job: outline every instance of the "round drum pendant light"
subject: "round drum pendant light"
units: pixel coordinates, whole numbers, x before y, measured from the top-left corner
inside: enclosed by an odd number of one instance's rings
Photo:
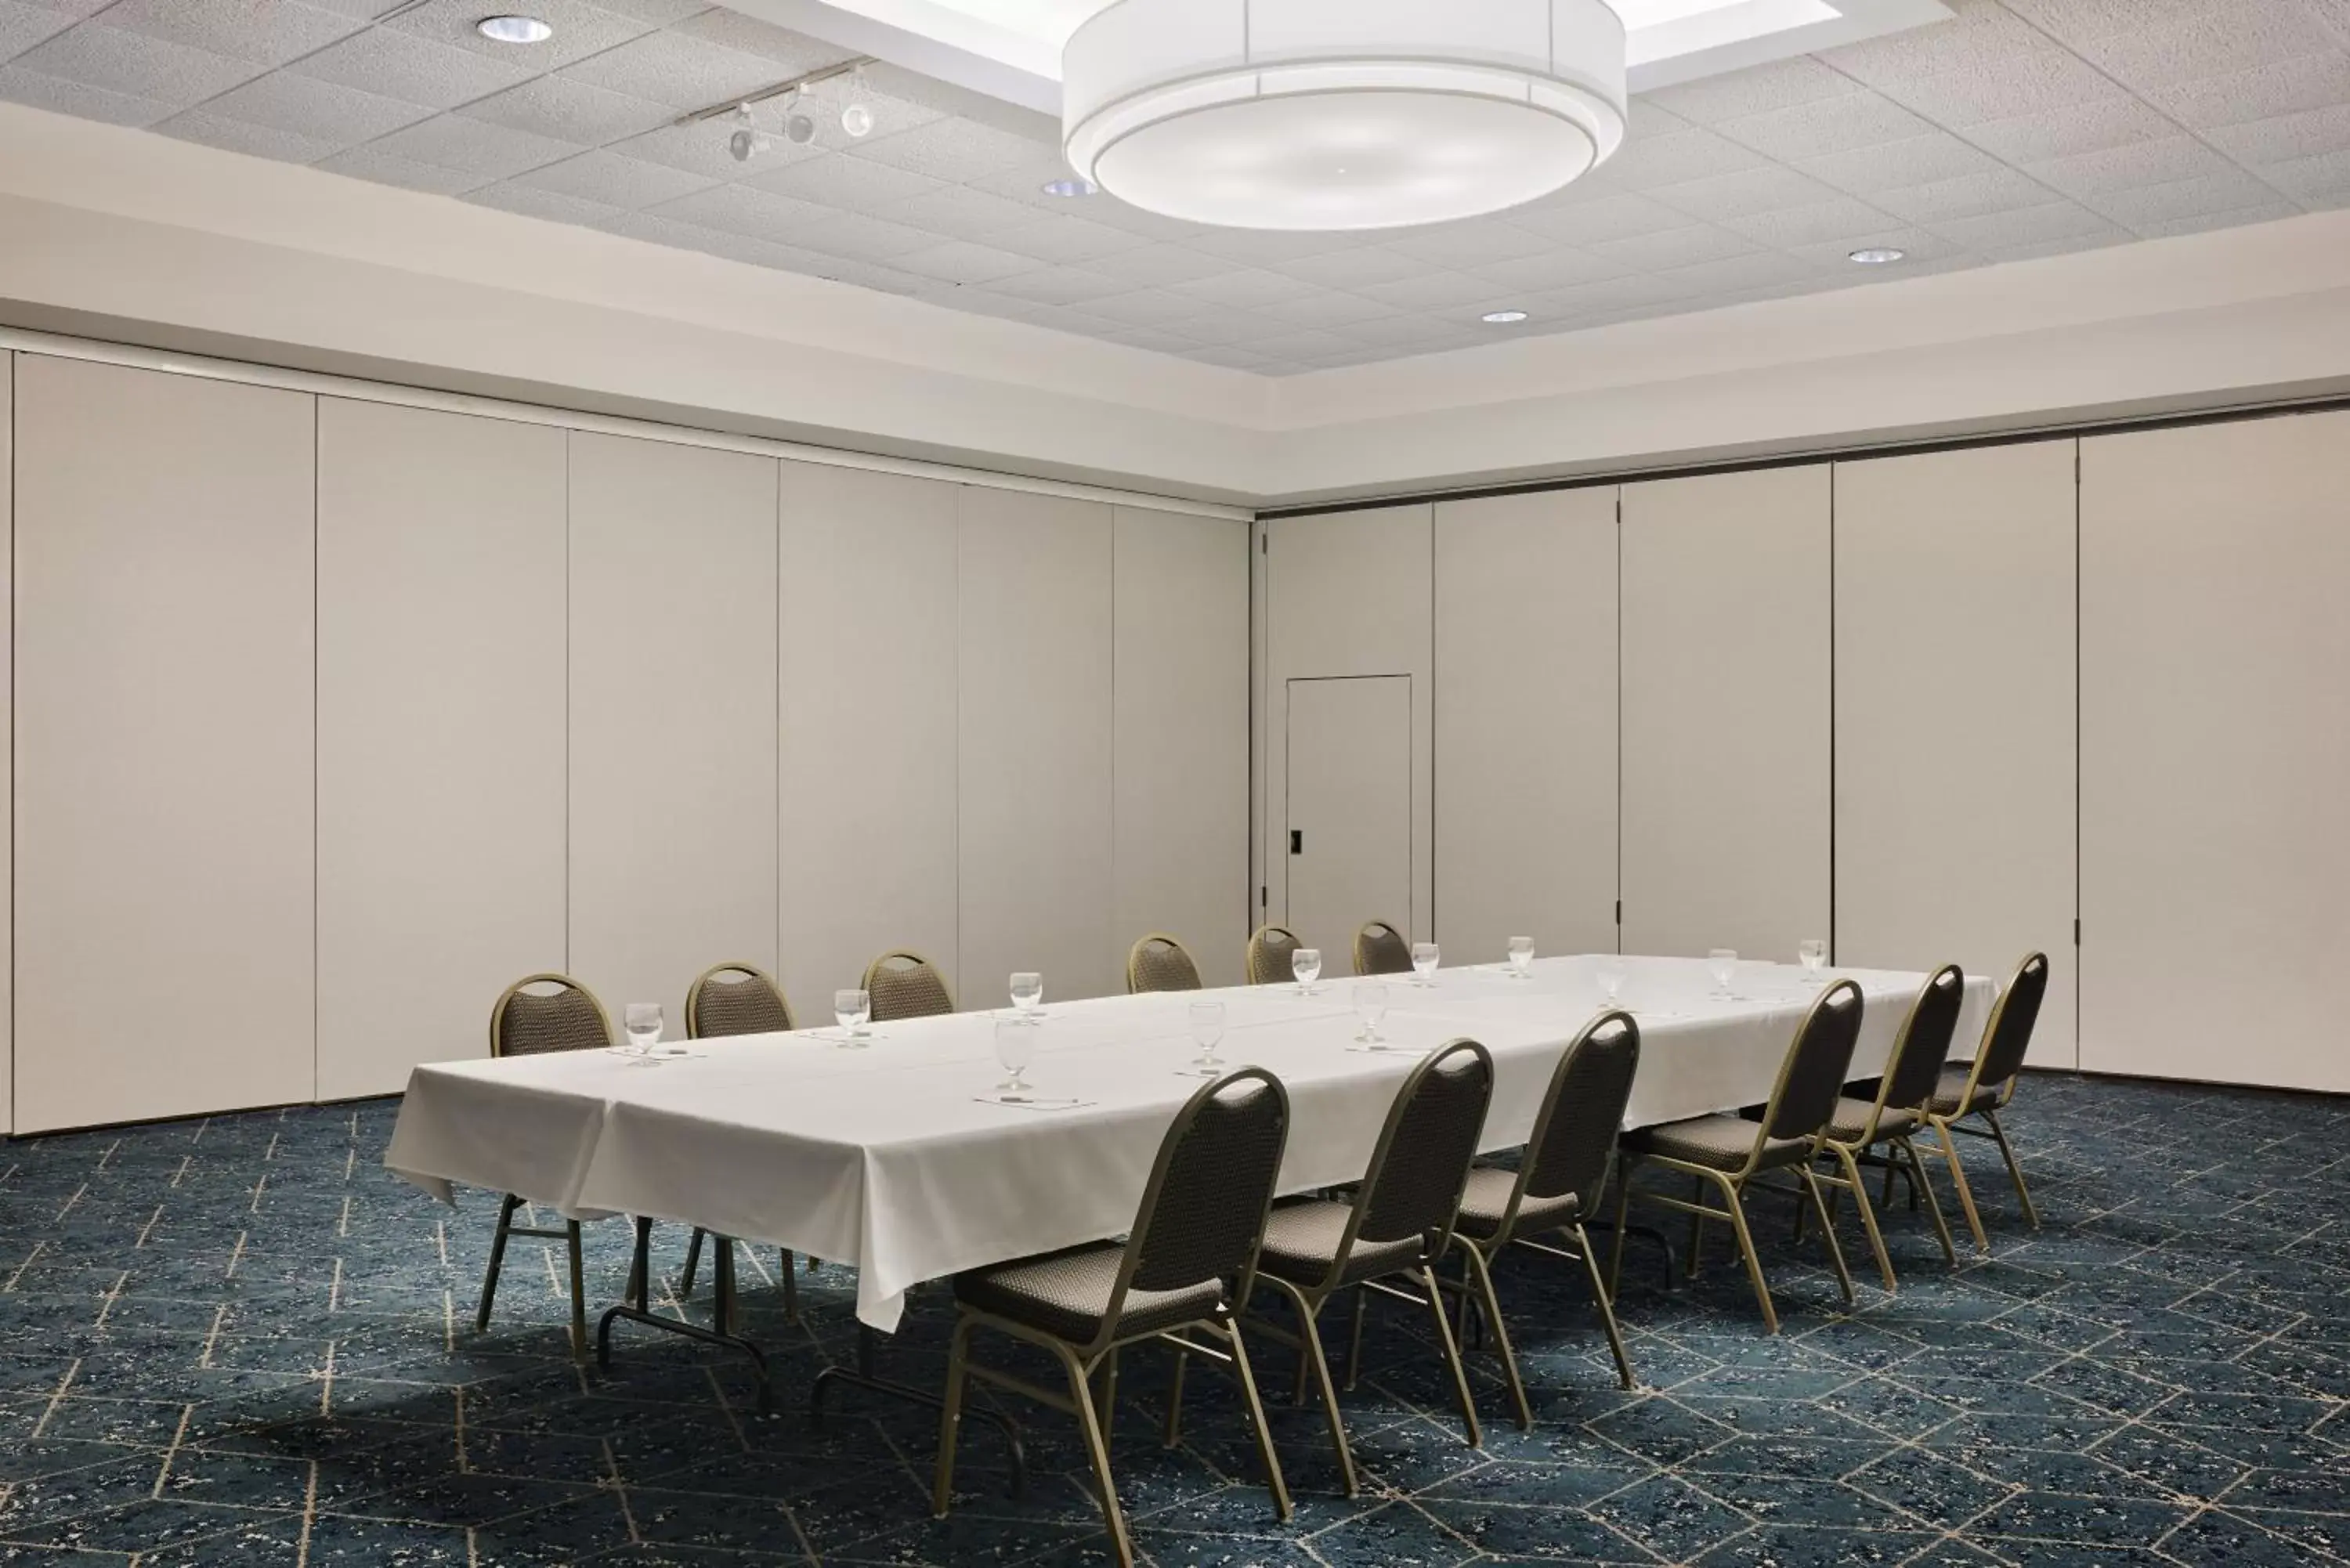
[[[1433,223],[1507,209],[1555,191],[1612,155],[1625,135],[1625,26],[1606,0],[1118,0],[1077,28],[1064,51],[1064,148],[1075,172],[1129,203],[1182,220],[1259,230],[1358,230]]]

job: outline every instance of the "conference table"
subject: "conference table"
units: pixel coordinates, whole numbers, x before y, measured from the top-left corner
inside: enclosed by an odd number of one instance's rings
[[[1097,1240],[1129,1227],[1165,1128],[1203,1079],[1183,1074],[1198,1054],[1188,1011],[1198,1001],[1224,1003],[1223,1062],[1267,1068],[1285,1085],[1293,1108],[1282,1189],[1299,1192],[1358,1179],[1401,1080],[1425,1054],[1460,1035],[1480,1040],[1492,1054],[1497,1081],[1482,1143],[1491,1151],[1523,1144],[1563,1049],[1605,1001],[1599,959],[1538,959],[1523,978],[1498,965],[1440,969],[1425,989],[1407,976],[1387,976],[1382,1049],[1361,1048],[1353,977],[1326,977],[1308,992],[1293,984],[1052,1002],[1034,1026],[1033,1104],[1001,1103],[993,1012],[969,1012],[874,1025],[869,1044],[845,1046],[837,1028],[681,1043],[685,1054],[642,1059],[618,1050],[430,1064],[414,1069],[384,1163],[446,1200],[456,1183],[517,1194],[577,1220],[619,1214],[683,1222],[855,1267],[858,1318],[873,1330],[895,1330],[910,1287],[961,1271]],[[1763,1101],[1817,981],[1794,966],[1742,962],[1727,996],[1716,995],[1704,960],[1626,957],[1617,1002],[1640,1023],[1644,1048],[1625,1126],[1646,1126]],[[1838,968],[1827,976],[1856,981],[1866,1002],[1853,1077],[1878,1075],[1923,974]],[[1989,979],[1970,977],[1954,1049],[1970,1056],[1994,1000]]]

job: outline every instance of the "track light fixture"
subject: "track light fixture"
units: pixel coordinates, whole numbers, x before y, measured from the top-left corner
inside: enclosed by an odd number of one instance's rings
[[[672,124],[687,127],[722,119],[729,122],[728,151],[735,161],[747,162],[782,143],[804,147],[816,140],[817,121],[809,106],[806,88],[846,75],[855,77],[850,99],[837,118],[843,132],[853,140],[871,134],[879,120],[863,95],[862,68],[871,57],[859,57],[812,71],[738,99],[720,103],[680,116]],[[776,99],[784,100],[778,128],[771,131],[758,124],[755,109]]]

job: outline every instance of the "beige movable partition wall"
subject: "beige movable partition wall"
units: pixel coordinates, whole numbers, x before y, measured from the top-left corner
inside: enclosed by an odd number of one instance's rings
[[[1830,475],[1825,464],[1627,484],[1622,493],[1622,937],[1626,952],[1690,955],[1729,947],[1750,958],[1793,962],[1801,940],[1830,936]]]
[[[16,1127],[19,1132],[307,1100],[314,1096],[314,399],[302,393],[26,354],[18,356],[16,405]]]
[[[788,462],[781,469],[780,977],[799,1023],[829,1024],[833,992],[858,985],[869,961],[884,950],[909,947],[957,973],[957,485],[946,482]]]
[[[2350,413],[2322,413],[2102,437],[2081,442],[2081,1066],[2088,1071],[2350,1091],[2350,1054],[2343,1041],[2343,956],[2350,931],[2350,722],[2345,722],[2344,681],[2350,666]]]
[[[555,428],[327,397],[318,405],[317,1096],[326,1099],[397,1092],[417,1062],[485,1055],[487,1015],[498,992],[523,974],[564,967],[566,937],[566,433]]]
[[[11,525],[13,484],[0,484],[0,705],[13,706],[13,533]],[[0,1136],[13,1127],[13,963],[0,965]],[[16,355],[0,352],[0,472],[12,472],[13,387]],[[8,752],[13,735],[13,716],[0,717],[0,815],[5,815],[13,787],[13,763]],[[13,835],[0,836],[0,887],[13,886]],[[8,900],[0,900],[0,950],[13,951]]]
[[[1113,871],[1113,517],[1107,504],[963,485],[959,499],[959,957],[955,995],[965,1009],[1001,1005],[1011,971],[1039,971],[1049,999],[1122,992],[1124,945],[1118,940]]]
[[[1451,962],[1498,960],[1512,935],[1530,935],[1543,953],[1616,951],[1617,789],[1617,490],[1610,486],[1439,504],[1435,510],[1434,711],[1434,933]]]
[[[712,963],[741,961],[772,970],[777,956],[777,461],[746,453],[573,431],[569,440],[570,723],[569,968],[615,1014],[630,1002],[660,1002],[670,1036],[683,1037],[683,997],[693,977]]]
[[[1334,956],[1348,953],[1355,928],[1367,919],[1403,920],[1414,934],[1432,928],[1432,507],[1416,504],[1274,521],[1265,526],[1267,544],[1263,566],[1267,631],[1258,701],[1258,744],[1263,798],[1259,813],[1264,878],[1271,900],[1259,918],[1279,922],[1285,919],[1284,884],[1287,707],[1290,680],[1332,677],[1399,676],[1410,678],[1413,691],[1412,908],[1407,912],[1364,910],[1339,929],[1298,932],[1305,942]]]
[[[1248,882],[1249,526],[1243,523],[1120,506],[1115,509],[1114,806],[1116,935],[1127,945],[1149,930],[1169,930],[1186,943],[1208,984],[1239,984],[1253,893]]]
[[[2035,1066],[2075,1067],[2076,676],[2075,443],[2064,440],[1835,464],[1835,959],[1841,963],[1922,971],[1949,961],[2003,982],[2026,951],[2043,950],[2053,961],[2051,983],[2029,1057]]]

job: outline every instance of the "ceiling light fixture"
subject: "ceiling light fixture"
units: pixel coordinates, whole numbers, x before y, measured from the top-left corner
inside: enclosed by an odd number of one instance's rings
[[[1425,0],[1124,0],[1081,24],[1064,50],[1064,148],[1076,172],[1128,202],[1181,220],[1257,230],[1361,230],[1433,223],[1504,210],[1555,191],[1612,155],[1626,133],[1625,26],[1605,0],[1482,0],[1474,6]]]
[[[853,139],[861,139],[868,135],[875,128],[875,118],[871,108],[862,100],[863,75],[860,67],[851,73],[851,100],[841,111],[840,123],[844,133]]]
[[[1042,193],[1059,198],[1082,198],[1097,194],[1099,189],[1090,181],[1076,178],[1062,178],[1047,182],[1041,186]]]
[[[1902,249],[1891,247],[1870,247],[1851,251],[1848,259],[1854,263],[1865,265],[1884,265],[1905,260],[1907,253]]]
[[[476,24],[476,30],[482,36],[494,41],[507,44],[526,45],[545,42],[552,36],[554,29],[549,24],[536,17],[519,15],[500,15],[484,18]]]
[[[1481,317],[1482,322],[1491,325],[1513,325],[1529,319],[1529,313],[1522,309],[1512,308],[1487,312]]]

